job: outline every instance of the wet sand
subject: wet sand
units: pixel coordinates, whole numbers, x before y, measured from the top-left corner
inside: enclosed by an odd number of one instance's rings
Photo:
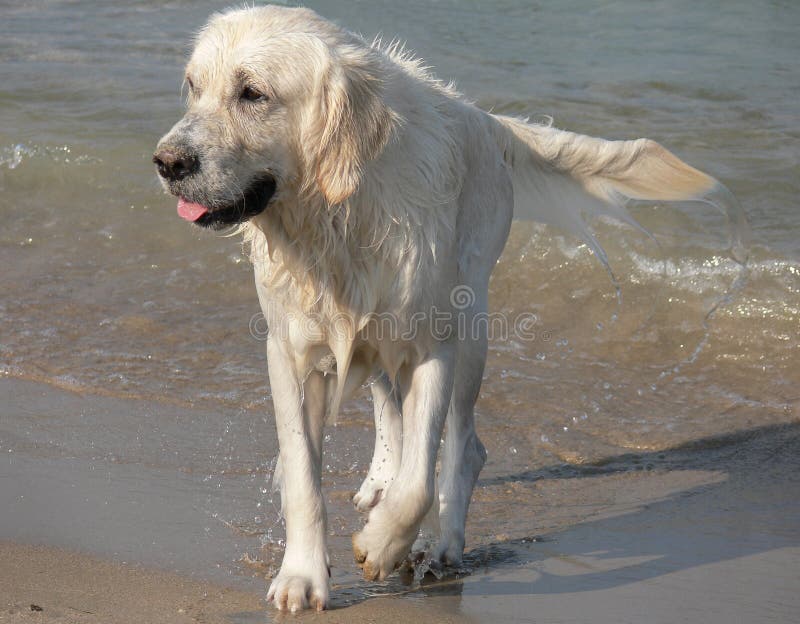
[[[467,574],[417,582],[399,575],[379,585],[359,582],[343,536],[332,532],[331,547],[335,564],[332,611],[303,618],[328,622],[426,621],[529,622],[794,622],[800,606],[800,424],[787,423],[702,440],[653,453],[619,455],[591,465],[546,466],[526,474],[491,472],[479,484],[467,534]],[[0,622],[264,622],[282,618],[263,601],[266,578],[279,560],[280,549],[229,523],[215,521],[209,510],[235,503],[249,491],[248,479],[218,487],[220,499],[210,499],[204,489],[209,484],[188,465],[178,466],[164,452],[161,460],[133,461],[122,456],[109,461],[110,438],[103,452],[77,452],[97,447],[99,420],[82,433],[53,429],[48,445],[33,432],[57,416],[65,423],[74,401],[84,415],[118,413],[122,421],[142,423],[131,405],[142,403],[106,397],[78,396],[52,387],[5,379],[0,384],[6,398],[0,420],[0,541]],[[160,409],[159,423],[186,411],[202,421],[200,408],[139,405],[141,410]],[[493,487],[510,492],[516,507],[491,499]],[[129,447],[148,443],[146,435],[128,435]],[[334,520],[350,503],[331,501]]]

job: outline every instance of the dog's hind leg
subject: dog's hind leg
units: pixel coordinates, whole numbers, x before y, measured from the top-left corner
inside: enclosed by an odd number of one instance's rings
[[[327,534],[325,508],[321,490],[321,469],[322,437],[326,403],[326,380],[320,372],[313,372],[303,381],[294,373],[294,361],[286,351],[287,347],[278,338],[269,338],[267,345],[270,381],[273,397],[282,468],[280,480],[282,512],[286,523],[286,548],[280,571],[271,584],[266,598],[281,610],[297,611],[311,606],[319,610],[326,608],[329,600],[329,570],[326,538]]]
[[[400,462],[402,447],[402,418],[398,391],[393,387],[386,373],[382,373],[371,385],[373,401],[375,426],[375,444],[370,468],[359,490],[352,499],[358,511],[367,512],[379,502],[396,475]]]
[[[383,579],[405,558],[417,536],[421,521],[433,502],[435,487],[435,467],[442,430],[452,390],[455,347],[453,341],[437,343],[435,351],[418,364],[404,366],[399,375],[402,394],[402,412],[403,428],[402,451],[397,475],[380,502],[371,510],[367,523],[362,530],[352,536],[355,560],[362,565],[364,576],[367,580]]]
[[[476,299],[474,306],[465,311],[465,326],[470,332],[459,341],[453,392],[447,416],[439,479],[439,514],[440,536],[439,543],[431,550],[431,558],[447,565],[460,565],[465,543],[465,524],[473,488],[486,459],[486,451],[475,430],[474,406],[479,394],[486,357],[488,324],[481,321],[486,317],[480,314],[486,310],[486,291],[484,285],[482,289],[475,289]]]
[[[459,224],[459,284],[450,292],[451,302],[456,309],[459,329],[453,390],[447,415],[439,478],[439,542],[430,552],[431,558],[449,565],[460,565],[465,541],[465,523],[473,489],[486,458],[486,451],[475,431],[474,407],[479,394],[487,353],[489,332],[508,332],[506,318],[488,316],[488,286],[490,275],[508,237],[513,209],[513,193],[508,170],[489,145],[481,143],[487,136],[479,133],[474,136],[478,143],[471,152],[476,160],[472,164],[475,170],[466,176],[461,198],[462,208]]]

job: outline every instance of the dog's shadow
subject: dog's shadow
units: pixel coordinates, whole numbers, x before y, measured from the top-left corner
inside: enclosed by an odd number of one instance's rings
[[[754,428],[731,436],[708,438],[660,452],[622,455],[593,466],[554,466],[481,480],[480,485],[559,478],[591,478],[601,475],[637,472],[647,465],[659,470],[710,470],[725,475],[716,483],[682,490],[654,503],[643,503],[634,510],[617,516],[584,522],[558,532],[490,543],[466,551],[462,571],[447,571],[439,578],[429,573],[420,580],[407,570],[385,582],[333,588],[331,609],[335,611],[375,599],[409,596],[418,603],[421,597],[442,598],[448,612],[459,614],[463,602],[479,596],[511,596],[580,593],[617,587],[653,579],[674,572],[800,544],[800,423]],[[263,612],[259,620],[241,619],[236,622],[265,621]]]

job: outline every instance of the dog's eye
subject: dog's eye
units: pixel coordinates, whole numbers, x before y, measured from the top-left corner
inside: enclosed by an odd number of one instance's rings
[[[240,99],[249,102],[264,102],[268,99],[267,96],[250,86],[245,86],[240,93]]]
[[[188,85],[190,91],[194,91],[195,88],[192,79],[188,76],[186,76],[186,82]]]

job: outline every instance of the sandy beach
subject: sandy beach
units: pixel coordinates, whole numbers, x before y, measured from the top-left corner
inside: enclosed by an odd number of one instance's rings
[[[501,487],[519,492],[526,486],[547,498],[536,517],[519,519],[518,525],[542,530],[523,536],[480,534],[487,515],[469,525],[465,573],[415,581],[407,574],[376,585],[357,582],[355,565],[334,575],[331,612],[301,617],[320,622],[436,621],[441,622],[794,622],[800,607],[800,426],[785,423],[703,440],[656,453],[630,454],[591,465],[568,467],[527,478],[508,474]],[[175,484],[156,468],[121,463],[104,465],[102,472],[91,460],[57,456],[34,443],[27,448],[4,449],[0,465],[0,622],[212,622],[251,623],[286,619],[263,601],[270,553],[259,549],[257,541],[220,523],[214,531],[206,516],[181,501],[183,491],[196,500],[200,492],[189,483]],[[35,409],[35,419],[45,422],[73,401],[129,413],[130,402],[83,395],[34,383],[2,380],[0,389]],[[8,424],[26,419],[4,407],[1,422],[4,443],[14,437]],[[334,539],[334,560],[345,568],[349,553]],[[236,561],[248,552],[249,565]]]

